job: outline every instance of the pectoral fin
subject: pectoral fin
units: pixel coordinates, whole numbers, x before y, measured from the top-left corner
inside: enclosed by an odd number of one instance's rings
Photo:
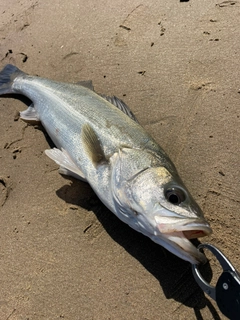
[[[56,148],[54,148],[49,150],[45,150],[45,154],[54,161],[60,166],[59,171],[60,174],[68,175],[81,180],[86,181],[84,174],[82,172],[76,165],[73,161],[68,154],[66,150],[62,149],[60,150]]]
[[[84,124],[82,128],[81,135],[82,142],[85,150],[91,160],[95,166],[100,163],[106,161],[106,158],[104,152],[102,148],[101,143],[92,127],[88,124]]]

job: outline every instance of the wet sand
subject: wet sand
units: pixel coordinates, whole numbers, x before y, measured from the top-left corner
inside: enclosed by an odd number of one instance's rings
[[[128,104],[142,125],[159,143],[171,157],[186,185],[203,210],[213,229],[213,235],[200,241],[213,243],[224,252],[236,268],[240,269],[239,241],[240,237],[240,170],[239,138],[240,110],[240,83],[239,72],[240,34],[239,23],[240,1],[146,1],[84,1],[2,0],[0,12],[0,68],[10,62],[28,73],[60,81],[73,82],[91,79],[97,92],[121,98]],[[30,126],[18,119],[17,114],[26,108],[26,103],[12,97],[0,97],[1,124],[0,129],[0,229],[1,246],[0,255],[1,284],[0,319],[20,320],[61,319],[110,320],[121,319],[209,319],[225,319],[213,301],[205,296],[193,279],[190,264],[181,260],[124,224],[103,206],[86,183],[60,176],[54,163],[44,155],[44,150],[53,145],[40,126]],[[203,271],[207,278],[216,281],[220,268],[212,258]]]

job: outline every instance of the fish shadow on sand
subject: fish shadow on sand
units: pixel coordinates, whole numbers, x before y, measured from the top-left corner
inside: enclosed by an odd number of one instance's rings
[[[193,277],[190,263],[184,261],[169,252],[143,235],[137,232],[121,221],[103,205],[97,197],[92,189],[85,183],[72,178],[66,177],[72,181],[72,185],[65,185],[55,192],[58,196],[67,203],[79,206],[85,209],[93,211],[99,221],[103,227],[110,236],[115,241],[137,260],[158,280],[163,291],[167,299],[173,299],[189,307],[194,309],[195,315],[197,320],[202,320],[201,309],[207,306],[214,319],[219,320],[221,319],[217,311],[210,301],[205,296]],[[210,281],[212,277],[212,271],[209,263],[199,268],[206,281]],[[86,199],[79,199],[78,195],[84,187],[89,189],[88,195]],[[199,241],[195,240],[194,244],[198,245]]]
[[[55,192],[59,197],[67,203],[79,206],[85,209],[93,211],[99,221],[103,227],[110,236],[115,241],[144,266],[158,281],[167,299],[173,299],[181,303],[186,306],[194,309],[195,315],[197,320],[203,320],[201,313],[201,309],[207,306],[214,320],[221,320],[221,319],[211,301],[206,298],[203,292],[194,280],[191,269],[191,265],[172,254],[159,245],[155,243],[145,236],[132,229],[127,225],[119,220],[114,214],[107,209],[97,197],[89,185],[73,178],[67,177],[73,183],[70,185],[65,185]],[[212,272],[209,262],[199,269],[205,280],[209,282],[212,277]],[[28,106],[32,103],[29,99],[21,95],[4,95],[3,97],[20,100]],[[54,145],[42,126],[39,123],[37,128],[43,132],[50,146],[54,148]],[[80,193],[87,194],[86,198],[78,197]],[[88,192],[81,192],[81,190],[88,188]],[[196,245],[199,243],[197,239],[194,244]]]

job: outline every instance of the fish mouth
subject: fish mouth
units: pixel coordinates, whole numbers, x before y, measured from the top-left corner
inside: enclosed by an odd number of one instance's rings
[[[157,227],[161,234],[161,238],[164,242],[163,246],[170,251],[181,258],[188,261],[193,264],[206,263],[207,259],[204,254],[199,251],[192,243],[189,239],[195,239],[200,237],[209,236],[212,232],[212,230],[208,223],[203,219],[188,219],[168,217],[161,217],[155,216],[155,220],[157,224]]]

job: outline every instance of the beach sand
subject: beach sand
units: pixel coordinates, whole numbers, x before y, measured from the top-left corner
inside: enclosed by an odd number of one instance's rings
[[[240,37],[239,19],[240,2],[211,0],[181,2],[176,0],[123,1],[71,0],[67,1],[19,0],[1,0],[0,17],[0,68],[10,62],[28,73],[60,81],[73,82],[92,79],[96,92],[109,95],[115,95],[127,103],[145,129],[154,137],[169,155],[177,167],[181,177],[204,212],[213,229],[212,236],[200,240],[217,246],[231,261],[236,268],[240,269],[239,241],[240,237],[240,144],[239,135],[240,113],[240,79],[239,75]],[[0,319],[20,320],[63,319],[105,320],[138,319],[145,320],[190,319],[224,319],[214,301],[204,295],[193,278],[190,264],[176,257],[146,237],[136,232],[120,221],[102,205],[88,184],[72,179],[65,178],[58,174],[57,167],[43,152],[53,145],[42,128],[29,125],[18,119],[18,111],[26,110],[26,103],[12,97],[0,97],[0,234],[1,243],[0,256]],[[209,264],[204,267],[203,274],[216,281],[221,270],[216,261],[212,257]]]

